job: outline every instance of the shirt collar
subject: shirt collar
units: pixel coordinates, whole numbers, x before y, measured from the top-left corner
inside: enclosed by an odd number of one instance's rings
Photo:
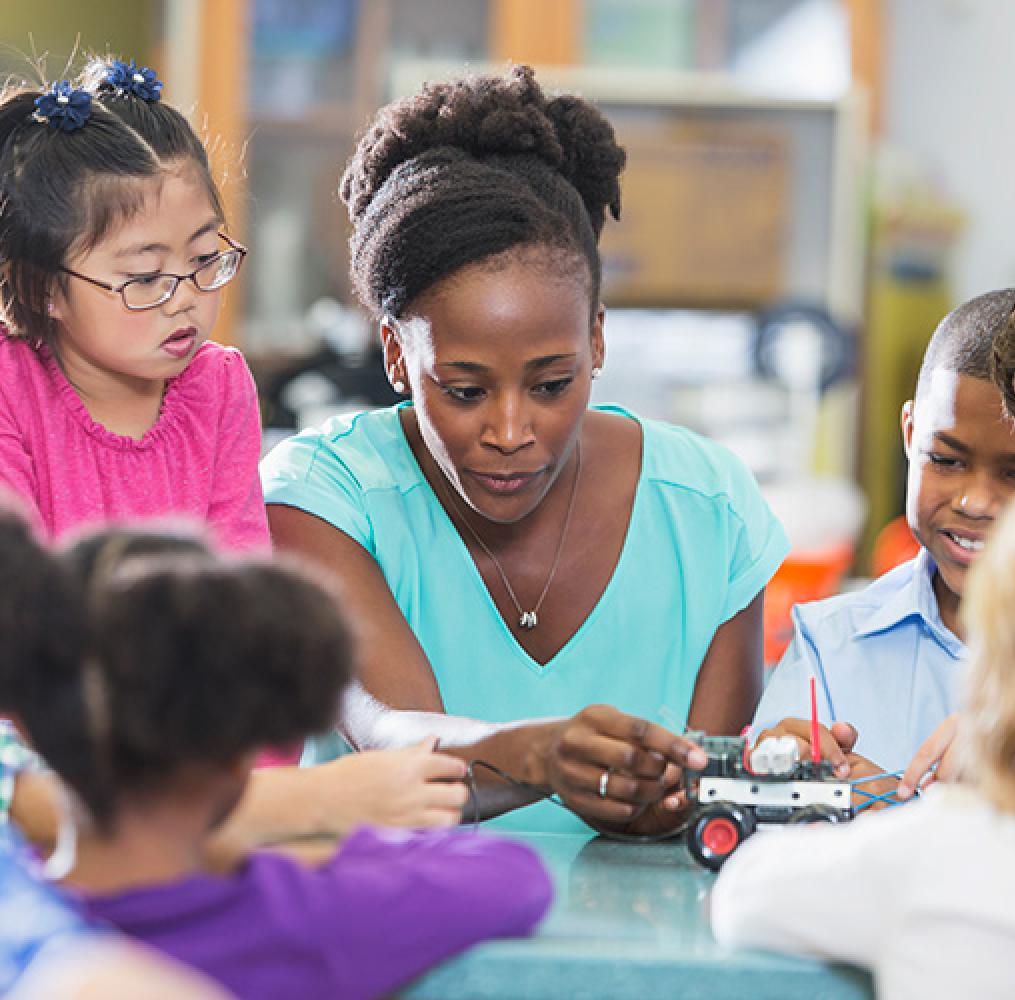
[[[933,578],[937,566],[926,549],[921,548],[917,556],[911,561],[909,577],[902,576],[894,590],[887,593],[882,601],[856,630],[857,637],[865,637],[890,630],[908,618],[919,618],[930,634],[946,652],[956,658],[963,656],[965,651],[964,643],[943,624],[936,595],[933,588]]]

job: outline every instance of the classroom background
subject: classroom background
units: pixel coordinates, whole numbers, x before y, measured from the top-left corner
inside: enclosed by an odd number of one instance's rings
[[[767,591],[766,660],[774,663],[788,638],[790,604],[836,592],[909,556],[911,539],[902,520],[904,466],[897,412],[912,390],[921,353],[937,321],[957,302],[1014,282],[1013,206],[1004,196],[1015,133],[1007,128],[1015,65],[1001,49],[1015,33],[1015,5],[991,0],[130,0],[6,0],[0,30],[0,73],[30,79],[41,60],[50,79],[85,53],[107,50],[159,68],[170,99],[209,136],[233,234],[252,250],[243,275],[230,290],[218,337],[243,349],[259,383],[266,446],[332,413],[392,402],[373,330],[353,300],[347,276],[348,227],[335,190],[356,136],[377,107],[431,79],[531,62],[544,86],[580,91],[607,111],[629,153],[621,223],[607,228],[603,246],[608,361],[593,400],[635,405],[640,413],[685,424],[725,443],[749,464],[789,534],[794,550]]]

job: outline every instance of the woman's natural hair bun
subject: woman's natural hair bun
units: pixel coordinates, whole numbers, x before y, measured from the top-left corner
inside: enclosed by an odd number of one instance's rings
[[[455,148],[480,161],[518,156],[536,158],[568,180],[581,194],[596,234],[601,230],[607,206],[617,218],[620,204],[619,177],[626,158],[607,119],[590,102],[571,96],[547,100],[530,66],[515,66],[507,76],[474,76],[450,82],[425,85],[419,93],[384,107],[361,140],[343,178],[340,193],[356,225],[379,190],[399,165],[437,148]]]

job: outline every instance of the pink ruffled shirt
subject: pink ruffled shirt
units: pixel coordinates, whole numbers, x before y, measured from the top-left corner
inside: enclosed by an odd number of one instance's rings
[[[35,351],[22,339],[9,336],[0,323],[0,483],[21,497],[45,534],[52,540],[89,525],[186,518],[205,523],[218,546],[233,550],[268,549],[270,545],[264,504],[257,468],[262,443],[255,384],[240,352],[207,341],[182,373],[168,382],[159,421],[139,440],[110,432],[94,420],[48,350]]]

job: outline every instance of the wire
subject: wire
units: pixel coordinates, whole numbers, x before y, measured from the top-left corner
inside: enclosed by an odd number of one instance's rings
[[[903,771],[895,771],[893,772],[882,772],[855,779],[851,779],[848,783],[854,786],[872,781],[893,778],[898,779],[902,777]]]
[[[467,762],[466,776],[470,791],[473,808],[472,827],[478,829],[481,819],[479,807],[479,791],[474,768],[481,767],[485,768],[507,783],[531,793],[536,793],[538,797],[535,802],[546,800],[571,811],[553,792],[516,778],[492,763],[479,759],[473,759]]]
[[[892,772],[882,772],[852,780],[848,782],[856,794],[865,797],[863,801],[853,807],[854,815],[877,803],[883,803],[890,807],[906,805],[908,800],[898,799],[896,789],[892,789],[886,792],[878,794],[866,790],[858,786],[871,782],[886,779],[898,779],[903,775],[902,770]]]

